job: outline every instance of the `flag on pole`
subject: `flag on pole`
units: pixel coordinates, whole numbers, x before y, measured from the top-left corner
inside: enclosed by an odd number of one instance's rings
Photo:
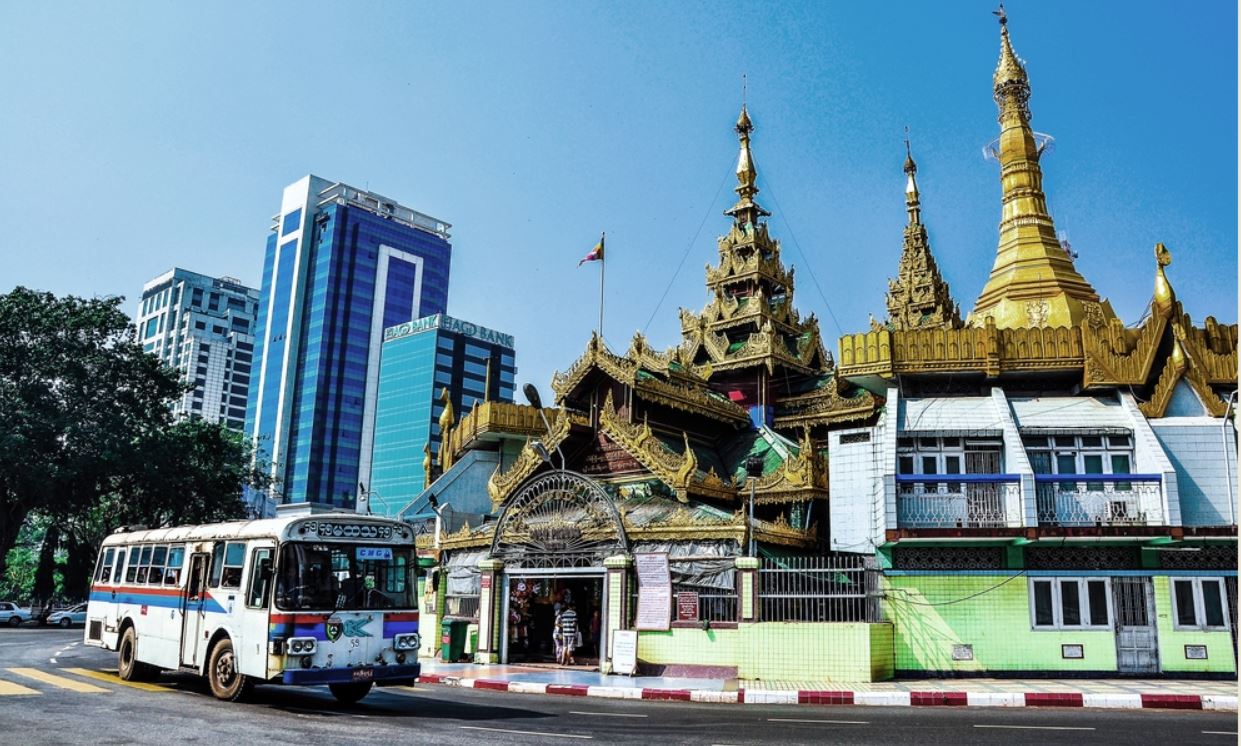
[[[580,260],[578,266],[580,267],[583,263],[595,261],[604,261],[604,237],[602,234],[600,240],[591,251]]]

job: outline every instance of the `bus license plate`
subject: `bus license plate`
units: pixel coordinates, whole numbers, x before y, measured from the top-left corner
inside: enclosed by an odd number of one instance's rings
[[[361,668],[353,670],[352,675],[352,680],[356,682],[370,681],[373,680],[373,669],[368,667],[369,668]]]

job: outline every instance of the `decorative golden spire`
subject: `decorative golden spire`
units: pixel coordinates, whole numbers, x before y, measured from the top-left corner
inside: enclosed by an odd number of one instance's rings
[[[448,388],[444,386],[441,390],[440,398],[443,404],[443,409],[439,419],[441,443],[439,453],[439,463],[442,470],[446,472],[450,468],[452,463],[450,449],[446,447],[447,443],[447,435],[453,426],[455,419],[454,412]]]
[[[724,213],[733,217],[739,225],[757,224],[759,216],[771,215],[755,202],[754,198],[759,190],[756,185],[757,173],[750,147],[750,137],[753,126],[744,103],[735,127],[740,143],[740,148],[736,170],[738,185],[735,190],[739,196],[738,202]]]
[[[916,182],[917,166],[912,156],[909,138],[905,137],[906,157],[903,169],[907,177],[905,196],[909,221],[904,231],[904,242],[896,279],[890,279],[887,297],[888,315],[887,326],[895,331],[922,328],[959,328],[961,324],[958,306],[952,299],[948,284],[943,280],[930,250],[926,227],[920,221],[920,195]]]
[[[1087,308],[1101,302],[1096,292],[1074,267],[1072,257],[1059,242],[1042,187],[1040,158],[1049,138],[1037,138],[1030,126],[1030,88],[1026,70],[1014,51],[1007,26],[1007,17],[1002,5],[997,13],[1001,28],[1001,50],[993,81],[1001,131],[997,146],[992,149],[1000,164],[1003,196],[997,255],[989,280],[980,295],[968,323],[982,327],[991,316],[997,327],[1067,326],[1079,323],[1088,314]],[[1115,316],[1105,301],[1100,306],[1105,315]]]
[[[907,174],[906,195],[907,212],[909,217],[909,225],[920,224],[920,197],[916,181],[917,166],[912,156],[910,142],[908,136],[908,127],[906,133],[905,143],[907,156],[903,168],[905,174]]]

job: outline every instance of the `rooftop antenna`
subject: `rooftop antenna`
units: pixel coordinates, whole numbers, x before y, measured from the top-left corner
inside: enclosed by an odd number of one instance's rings
[[[742,79],[742,99],[743,107],[747,104],[747,74],[743,72]]]

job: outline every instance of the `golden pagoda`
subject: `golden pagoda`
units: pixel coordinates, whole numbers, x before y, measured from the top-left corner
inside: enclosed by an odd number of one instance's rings
[[[1077,271],[1070,253],[1059,243],[1043,190],[1040,160],[1049,139],[1037,136],[1030,126],[1031,115],[1028,106],[1031,91],[1026,70],[1012,48],[1005,12],[1000,9],[1001,51],[994,77],[994,98],[999,110],[1000,137],[991,151],[999,162],[1003,197],[997,254],[991,274],[967,322],[974,326],[984,326],[990,317],[998,328],[1076,325],[1097,307],[1106,317],[1114,317],[1111,307]]]
[[[907,162],[909,224],[898,278],[889,285],[889,324],[840,338],[837,377],[880,394],[897,378],[942,376],[964,390],[1000,378],[1039,377],[1042,386],[1061,386],[1086,392],[1124,387],[1139,397],[1141,411],[1148,417],[1163,417],[1176,387],[1184,381],[1209,415],[1222,416],[1227,409],[1226,394],[1235,388],[1238,374],[1238,325],[1220,325],[1210,316],[1197,328],[1179,303],[1164,269],[1171,263],[1171,251],[1157,243],[1153,301],[1140,323],[1127,328],[1074,267],[1069,253],[1057,242],[1041,185],[1040,145],[1029,125],[1029,83],[1024,67],[1012,49],[1006,18],[1001,10],[1001,57],[993,80],[1002,131],[997,150],[1003,188],[999,249],[991,276],[964,327],[957,327],[948,311],[947,285],[937,288],[941,321],[925,324],[909,323],[910,313],[920,319],[920,307],[910,303],[910,285],[936,287],[928,249],[921,254],[920,205],[911,157]]]

